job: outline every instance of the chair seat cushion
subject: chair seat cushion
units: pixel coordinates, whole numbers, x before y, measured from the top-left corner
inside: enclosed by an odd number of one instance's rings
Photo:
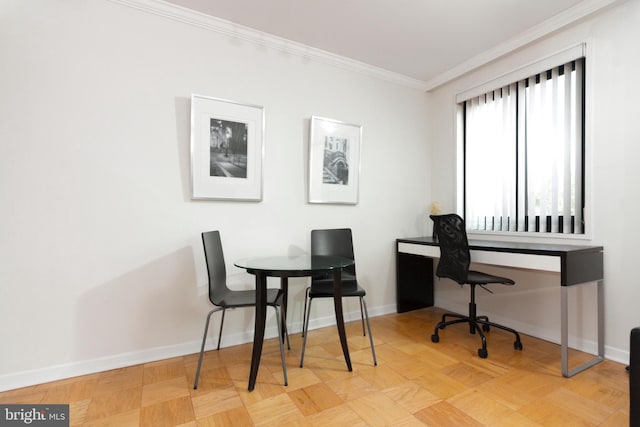
[[[515,283],[512,279],[492,275],[481,272],[469,270],[468,273],[466,283],[478,285],[484,284],[495,283],[509,285],[514,285]]]
[[[221,295],[216,295],[213,304],[224,307],[231,307],[254,306],[256,303],[256,292],[253,290],[231,290]],[[282,294],[280,289],[271,288],[267,290],[267,304],[270,305],[280,304],[281,296]]]
[[[333,279],[314,279],[311,284],[309,291],[309,296],[312,298],[333,297]],[[356,280],[348,279],[342,279],[342,296],[352,297],[356,296],[360,297],[364,297],[366,294],[365,290],[359,286]]]

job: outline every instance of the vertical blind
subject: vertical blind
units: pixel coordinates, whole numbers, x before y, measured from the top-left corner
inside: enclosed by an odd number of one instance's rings
[[[516,157],[516,146],[515,142],[517,101],[516,97],[517,85],[513,84],[466,101],[465,143],[466,191],[468,208],[466,218],[467,226],[473,229],[514,230],[515,221],[508,221],[516,214],[516,201],[515,197],[516,183],[516,165],[513,161]]]
[[[466,220],[468,228],[480,230],[565,233],[583,234],[583,126],[584,58],[579,58],[464,101],[465,195]]]

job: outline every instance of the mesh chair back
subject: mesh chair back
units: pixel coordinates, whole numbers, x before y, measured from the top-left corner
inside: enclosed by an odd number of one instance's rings
[[[221,240],[219,231],[202,232],[202,237],[209,281],[209,298],[212,303],[217,305],[215,301],[215,294],[219,298],[225,294],[228,290],[226,282],[226,270]]]
[[[470,264],[470,254],[464,220],[456,214],[447,214],[443,215],[431,215],[430,217],[434,222],[434,227],[439,243],[441,255],[436,272],[436,276],[449,278],[460,284],[466,283]]]
[[[351,229],[346,228],[342,229],[311,230],[311,255],[337,256],[355,260],[353,246]],[[355,276],[355,263],[354,264],[342,270]]]

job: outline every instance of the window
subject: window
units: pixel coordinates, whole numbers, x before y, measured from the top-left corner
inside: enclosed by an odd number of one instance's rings
[[[497,89],[483,92],[459,101],[459,114],[462,122],[464,185],[464,210],[467,228],[473,230],[544,233],[584,234],[585,181],[584,176],[584,86],[585,62],[583,56],[501,86]]]

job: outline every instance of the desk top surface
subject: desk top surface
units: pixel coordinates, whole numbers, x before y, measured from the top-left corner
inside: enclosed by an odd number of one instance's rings
[[[347,258],[331,256],[319,256],[302,255],[298,256],[275,256],[246,258],[234,262],[235,266],[245,269],[250,272],[261,272],[269,274],[304,275],[315,272],[332,270],[345,268],[355,263],[353,260]]]
[[[591,252],[603,252],[603,246],[573,245],[565,244],[529,243],[521,242],[468,239],[470,250],[482,250],[499,252],[523,253],[528,254],[543,255],[562,256],[568,253]],[[424,237],[400,238],[396,241],[400,243],[409,243],[433,246],[438,246],[438,242],[431,237]]]

